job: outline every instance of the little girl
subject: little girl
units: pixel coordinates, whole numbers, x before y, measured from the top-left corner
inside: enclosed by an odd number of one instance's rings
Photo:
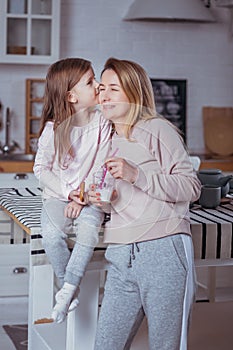
[[[57,292],[55,297],[56,303],[53,309],[52,318],[58,323],[64,321],[68,311],[73,310],[78,304],[77,296],[80,283],[86,268],[92,256],[94,248],[98,242],[98,233],[104,217],[103,211],[95,206],[86,204],[85,199],[80,196],[80,186],[85,180],[86,188],[92,181],[93,173],[103,164],[108,152],[111,129],[110,123],[104,119],[95,106],[98,102],[98,84],[95,80],[93,69],[89,61],[78,58],[67,58],[59,61],[50,66],[47,74],[43,109],[42,114],[42,124],[34,167],[34,172],[43,188],[43,205],[41,217],[42,239],[44,248],[62,288]],[[76,242],[71,254],[67,245],[67,234],[75,228]]]

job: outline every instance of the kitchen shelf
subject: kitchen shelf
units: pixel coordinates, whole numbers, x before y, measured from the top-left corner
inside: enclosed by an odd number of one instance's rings
[[[26,130],[25,147],[26,153],[35,154],[37,149],[38,133],[40,128],[41,116],[43,105],[43,99],[45,83],[45,79],[27,79],[26,82]]]
[[[222,157],[221,159],[213,159],[215,158],[209,159],[201,159],[201,162],[200,169],[207,169],[216,168],[221,170],[224,172],[232,172],[233,174],[233,157],[226,158]]]
[[[60,0],[1,0],[0,5],[0,29],[2,34],[0,40],[0,62],[5,63],[24,63],[39,64],[50,64],[59,58],[60,24]]]

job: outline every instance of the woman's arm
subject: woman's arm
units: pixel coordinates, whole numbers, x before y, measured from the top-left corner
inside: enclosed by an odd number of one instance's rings
[[[158,135],[151,137],[152,149],[153,153],[159,164],[160,171],[156,173],[153,171],[144,172],[142,168],[139,167],[138,176],[134,186],[136,186],[159,200],[171,202],[180,202],[187,201],[192,202],[197,200],[200,195],[201,185],[196,175],[193,170],[193,168],[186,151],[182,140],[179,134],[174,128],[164,121],[162,121],[160,127],[160,131]]]
[[[150,151],[158,166],[151,169],[142,165],[138,166],[128,163],[124,158],[116,158],[108,159],[107,163],[108,169],[113,176],[127,181],[158,200],[171,202],[194,201],[198,199],[200,194],[200,183],[193,171],[192,165],[189,160],[188,155],[181,140],[181,139],[176,130],[164,121],[161,121],[158,125],[160,129],[154,132],[148,131],[149,139]]]

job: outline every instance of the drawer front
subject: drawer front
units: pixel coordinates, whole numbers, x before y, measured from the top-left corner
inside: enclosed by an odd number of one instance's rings
[[[15,245],[2,244],[0,247],[0,296],[24,296],[28,295],[29,283],[29,244],[13,244]]]
[[[5,220],[9,222],[11,222],[11,220],[7,214],[1,209],[0,210],[0,220],[4,220],[5,222]]]
[[[18,266],[14,265],[11,265],[11,266],[3,268],[0,267],[0,277],[1,281],[0,290],[0,296],[24,296],[28,295],[29,281],[29,266],[23,265]],[[15,271],[22,271],[17,273]]]
[[[11,233],[11,222],[6,222],[8,223],[4,222],[4,223],[0,221],[0,230],[1,234],[4,233]]]

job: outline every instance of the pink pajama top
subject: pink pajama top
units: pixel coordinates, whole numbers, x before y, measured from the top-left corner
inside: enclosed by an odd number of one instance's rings
[[[55,197],[61,200],[68,200],[69,193],[73,190],[79,188],[81,182],[85,180],[86,190],[90,184],[93,183],[93,174],[98,168],[102,166],[108,154],[110,143],[111,125],[109,121],[105,120],[99,111],[96,111],[87,125],[80,127],[74,126],[71,133],[71,142],[72,146],[75,151],[75,155],[73,159],[67,154],[65,161],[67,166],[64,170],[58,163],[58,157],[55,155],[53,122],[48,121],[38,141],[38,148],[33,169],[36,177],[39,179],[40,185],[43,189],[43,198]]]

